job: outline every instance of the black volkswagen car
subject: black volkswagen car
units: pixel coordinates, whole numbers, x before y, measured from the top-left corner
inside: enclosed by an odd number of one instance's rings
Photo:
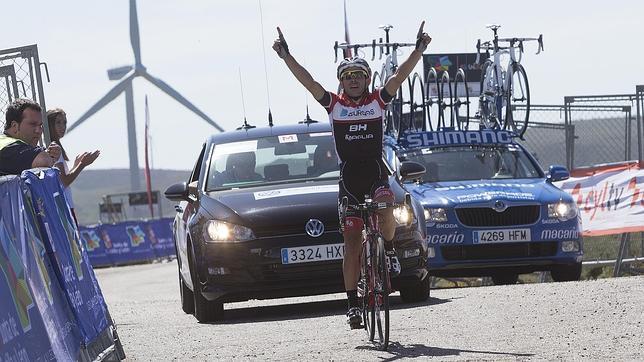
[[[344,291],[342,274],[343,240],[339,228],[337,200],[339,168],[330,124],[313,122],[306,122],[296,125],[255,128],[247,127],[210,136],[203,147],[188,181],[170,186],[165,192],[167,198],[179,202],[174,223],[174,234],[178,263],[182,308],[185,313],[194,314],[199,322],[215,321],[223,317],[223,303],[249,300],[333,293]],[[400,206],[395,213],[398,223],[395,240],[403,273],[391,281],[404,301],[423,301],[429,297],[429,279],[427,275],[427,252],[424,215],[421,205],[414,200],[411,207]],[[391,184],[399,203],[403,204],[405,193],[400,181],[410,175],[391,175]]]

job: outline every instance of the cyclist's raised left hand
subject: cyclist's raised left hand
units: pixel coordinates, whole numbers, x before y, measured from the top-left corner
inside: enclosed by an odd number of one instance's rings
[[[424,52],[431,41],[432,39],[427,33],[423,32],[425,21],[422,21],[417,36],[416,47],[415,49],[422,53],[423,52]]]
[[[286,40],[285,40],[280,28],[278,27],[277,26],[278,37],[279,38],[275,40],[272,48],[274,49],[280,58],[284,59],[289,53],[288,44],[287,46]]]

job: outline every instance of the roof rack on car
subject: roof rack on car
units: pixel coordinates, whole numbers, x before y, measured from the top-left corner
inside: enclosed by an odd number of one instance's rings
[[[303,120],[298,122],[298,124],[305,124],[309,125],[314,123],[318,123],[318,121],[316,120],[311,119],[309,113],[308,104],[306,107],[306,118]]]
[[[244,124],[243,122],[242,126],[236,128],[236,130],[248,130],[254,128],[256,128],[256,126],[251,125],[247,123],[246,119],[244,117]]]

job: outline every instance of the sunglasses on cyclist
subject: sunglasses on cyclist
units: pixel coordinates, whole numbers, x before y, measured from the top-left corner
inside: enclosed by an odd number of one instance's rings
[[[357,79],[359,80],[366,79],[368,75],[367,74],[364,70],[349,70],[351,71],[346,71],[341,74],[340,79],[343,80]]]

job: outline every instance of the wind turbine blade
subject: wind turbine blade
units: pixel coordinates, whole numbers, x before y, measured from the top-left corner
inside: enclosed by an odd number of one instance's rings
[[[163,81],[159,79],[154,77],[145,71],[142,76],[153,84],[168,95],[196,114],[208,123],[214,127],[221,132],[225,130],[221,127],[210,118],[185,98],[179,93]]]
[[[141,65],[140,36],[139,35],[138,19],[136,5],[136,0],[130,0],[130,37],[131,43],[135,58],[135,63],[137,67]]]
[[[113,100],[122,93],[135,76],[131,75],[119,83],[113,88],[104,96],[98,101],[87,111],[74,123],[68,127],[66,132],[68,133],[72,131],[86,120],[105,106]]]

